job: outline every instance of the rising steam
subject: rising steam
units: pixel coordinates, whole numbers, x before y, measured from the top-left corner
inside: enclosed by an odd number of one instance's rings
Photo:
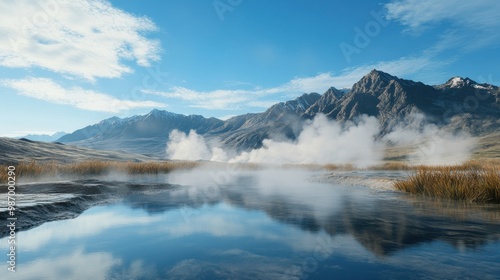
[[[374,140],[379,132],[377,119],[373,117],[362,116],[357,123],[350,122],[342,125],[337,122],[328,120],[324,115],[318,115],[314,120],[307,123],[298,137],[295,141],[277,141],[269,139],[264,140],[261,148],[242,153],[231,158],[226,155],[236,153],[226,153],[218,146],[208,145],[202,137],[192,130],[187,135],[175,129],[170,135],[167,147],[167,156],[172,159],[197,160],[204,160],[238,162],[265,163],[350,163],[362,166],[378,163],[383,157],[383,144]]]
[[[464,133],[454,134],[441,130],[433,124],[427,124],[424,115],[416,114],[411,116],[406,124],[397,126],[389,133],[381,138],[377,138],[381,133],[378,120],[374,117],[362,116],[355,122],[348,122],[344,124],[327,119],[325,115],[317,115],[314,120],[306,122],[300,135],[293,141],[280,141],[269,139],[265,139],[261,148],[237,154],[233,151],[224,151],[221,144],[213,143],[208,143],[192,129],[188,134],[175,130],[170,134],[167,146],[167,155],[169,159],[192,160],[204,160],[245,163],[276,163],[325,164],[329,163],[340,164],[351,164],[361,167],[377,164],[382,161],[386,144],[390,143],[397,146],[412,145],[417,148],[407,157],[410,164],[437,164],[441,165],[461,163],[469,158],[470,152],[475,146],[475,139]],[[236,155],[231,157],[227,155]]]
[[[177,130],[173,130],[169,136],[169,141],[167,145],[167,157],[171,159],[182,160],[190,160],[194,161],[199,160],[226,161],[227,157],[224,151],[218,147],[209,147],[202,136],[198,135],[193,129],[187,134]]]
[[[457,133],[453,133],[440,129],[436,125],[427,123],[425,116],[421,114],[413,114],[409,118],[408,124],[398,126],[385,136],[384,139],[401,146],[416,146],[417,148],[410,154],[408,159],[410,163],[424,165],[442,165],[459,164],[468,160],[472,151],[477,145],[476,139],[463,132]]]
[[[351,163],[357,165],[365,166],[376,163],[382,159],[383,145],[374,140],[379,131],[378,123],[376,118],[364,116],[356,123],[349,123],[342,125],[337,122],[328,120],[324,115],[318,115],[312,122],[308,123],[295,141],[276,141],[267,139],[263,141],[263,147],[259,149],[255,149],[249,152],[244,152],[230,160],[231,162],[280,163],[317,163],[321,164],[332,163]]]

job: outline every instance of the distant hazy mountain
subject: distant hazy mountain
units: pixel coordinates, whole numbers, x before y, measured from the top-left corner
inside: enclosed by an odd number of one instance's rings
[[[55,141],[60,138],[67,134],[66,132],[58,132],[51,135],[45,134],[30,134],[17,138],[22,138],[31,140],[36,141],[47,142],[51,142]]]
[[[169,134],[174,128],[186,132],[193,129],[207,138],[220,140],[229,148],[243,150],[260,147],[264,138],[284,138],[293,139],[300,133],[304,121],[321,113],[340,122],[354,120],[359,116],[364,114],[377,117],[381,123],[382,133],[387,133],[396,125],[406,121],[413,114],[418,113],[426,115],[428,120],[448,130],[466,131],[475,135],[483,135],[500,130],[500,88],[489,84],[479,84],[468,78],[454,77],[442,85],[432,86],[409,80],[402,79],[380,71],[373,70],[356,83],[350,90],[337,90],[333,86],[322,95],[315,93],[305,94],[293,100],[276,104],[262,113],[247,114],[233,117],[225,121],[195,115],[185,116],[164,111],[154,110],[146,115],[122,119],[114,117],[76,131],[62,137],[57,141],[100,149],[117,150],[161,156],[165,155],[165,145]]]
[[[167,139],[169,134],[174,128],[184,132],[188,132],[192,129],[201,134],[207,133],[208,131],[216,129],[224,125],[224,122],[215,118],[207,118],[197,115],[191,115],[187,116],[154,109],[148,114],[140,116],[135,116],[122,119],[117,117],[113,117],[102,121],[96,124],[85,127],[62,137],[58,141],[64,143],[71,143],[80,146],[91,148],[107,150],[121,150],[134,153],[150,154],[154,156],[163,155]]]

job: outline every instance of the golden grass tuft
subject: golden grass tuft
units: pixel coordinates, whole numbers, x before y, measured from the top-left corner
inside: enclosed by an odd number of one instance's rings
[[[461,201],[474,202],[500,203],[500,174],[497,168],[473,165],[465,165],[467,166],[428,168],[420,169],[406,180],[394,182],[394,187],[399,190],[419,195],[452,199]]]
[[[183,169],[188,169],[193,168],[199,166],[199,163],[195,162],[180,161],[178,162],[159,162],[137,163],[129,163],[122,165],[115,166],[115,169],[123,171],[129,174],[154,174],[167,173],[174,170]]]
[[[349,171],[354,170],[356,169],[354,165],[350,164],[326,164],[325,166],[324,164],[324,169],[327,170],[336,170]]]
[[[391,161],[389,162],[385,162],[385,163],[373,166],[371,166],[367,169],[372,170],[412,170],[416,167],[404,162],[397,162]]]
[[[128,162],[106,161],[90,161],[68,164],[64,164],[53,162],[41,162],[31,161],[14,165],[16,168],[16,179],[34,179],[42,177],[73,176],[92,176],[105,175],[111,172],[122,172],[128,174],[156,174],[167,173],[176,170],[193,168],[201,164],[197,162],[177,161],[155,162]],[[0,182],[7,182],[8,172],[7,165],[0,166]]]
[[[412,165],[408,163],[404,162],[391,161],[381,164],[373,166],[368,167],[369,170],[411,170],[415,171],[424,170],[446,170],[450,169],[460,171],[480,169],[500,169],[500,160],[492,159],[484,159],[480,160],[470,160],[461,164],[457,165],[442,166],[428,165]]]

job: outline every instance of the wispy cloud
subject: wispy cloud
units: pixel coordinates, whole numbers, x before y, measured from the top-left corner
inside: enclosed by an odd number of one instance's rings
[[[116,113],[125,110],[137,108],[152,108],[165,107],[166,105],[158,102],[146,101],[121,100],[111,96],[98,92],[77,87],[65,88],[50,79],[42,78],[27,78],[29,79],[16,80],[10,79],[0,80],[0,84],[16,90],[18,94],[46,101],[58,104],[70,105],[85,110]]]
[[[30,251],[37,250],[41,248],[45,248],[55,241],[74,241],[83,238],[98,236],[107,230],[115,229],[120,227],[135,226],[143,226],[161,221],[161,216],[128,216],[122,213],[117,213],[116,210],[89,214],[85,214],[75,219],[59,221],[59,223],[46,223],[32,231],[28,231],[23,234],[26,236],[26,242],[21,250],[23,251]],[[0,248],[7,246],[2,244]]]
[[[243,90],[225,90],[203,91],[198,91],[178,86],[172,88],[168,91],[147,90],[143,90],[144,93],[160,96],[167,98],[188,101],[190,107],[209,109],[240,109],[240,105],[253,99],[253,97],[249,95],[251,91]]]
[[[500,17],[497,16],[500,9],[500,2],[495,0],[475,0],[477,1],[461,0],[438,1],[432,0],[396,0],[385,5],[388,11],[387,18],[395,20],[415,31],[420,30],[442,21],[451,21],[455,24],[470,29],[489,29],[493,27],[497,27],[500,23]]]
[[[91,80],[98,78],[114,78],[119,77],[123,74],[133,72],[132,68],[124,64],[123,60],[134,61],[140,66],[149,66],[152,61],[159,60],[159,42],[145,37],[144,33],[156,30],[155,24],[147,18],[134,16],[112,6],[106,0],[50,1],[42,1],[21,0],[17,1],[0,1],[0,65],[17,68],[40,67],[57,73],[66,74]]]
[[[407,27],[406,32],[410,32],[415,35],[419,35],[426,30],[438,26],[446,27],[435,45],[428,50],[437,54],[444,51],[457,50],[462,54],[465,52],[474,51],[494,44],[498,44],[500,40],[500,18],[497,13],[500,9],[500,1],[492,0],[479,0],[475,1],[459,0],[442,1],[426,0],[396,0],[385,5],[387,12],[387,18],[398,22]]]
[[[337,75],[330,72],[320,73],[314,76],[308,77],[296,77],[288,82],[274,87],[265,88],[255,87],[252,89],[221,89],[210,91],[199,91],[183,87],[173,87],[166,91],[150,90],[143,90],[144,93],[160,96],[170,99],[182,100],[188,103],[188,106],[213,110],[236,110],[251,107],[267,108],[273,104],[285,98],[292,99],[303,93],[316,92],[322,94],[329,88],[333,86],[337,88],[349,88],[365,75],[373,69],[381,70],[395,75],[404,76],[422,72],[432,75],[432,69],[438,68],[446,62],[435,60],[430,55],[417,57],[405,57],[392,61],[385,61],[346,69]]]
[[[28,279],[36,275],[38,279],[106,279],[109,275],[113,268],[121,267],[123,260],[116,258],[110,253],[106,252],[100,252],[86,253],[81,248],[74,251],[60,256],[47,256],[44,258],[39,258],[27,263],[26,264],[21,272],[14,273],[9,278],[14,280],[19,279]],[[49,265],[52,269],[46,269]],[[92,267],[92,269],[87,268]]]

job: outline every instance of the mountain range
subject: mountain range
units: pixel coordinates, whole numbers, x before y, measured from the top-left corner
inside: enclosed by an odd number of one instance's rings
[[[23,139],[22,138],[34,141],[45,142],[52,142],[57,140],[67,134],[66,132],[60,131],[62,132],[57,132],[51,135],[49,134],[30,134],[23,136],[17,138],[21,139]]]
[[[299,134],[305,122],[319,114],[323,114],[333,120],[343,123],[356,120],[362,115],[374,116],[379,120],[382,134],[388,133],[396,127],[406,123],[416,114],[425,115],[427,123],[433,123],[446,130],[454,132],[463,131],[476,136],[483,136],[498,131],[500,127],[500,90],[498,86],[484,83],[478,83],[468,78],[454,77],[443,84],[433,86],[396,77],[378,70],[373,70],[347,90],[341,90],[331,87],[324,94],[307,93],[293,100],[275,104],[262,113],[253,113],[236,116],[224,121],[214,118],[208,118],[198,115],[182,115],[156,109],[145,115],[123,118],[113,117],[83,128],[59,138],[58,142],[102,150],[119,150],[161,157],[165,157],[165,146],[170,132],[175,129],[185,132],[194,130],[209,141],[219,141],[227,148],[239,151],[262,147],[263,139],[295,139]]]

